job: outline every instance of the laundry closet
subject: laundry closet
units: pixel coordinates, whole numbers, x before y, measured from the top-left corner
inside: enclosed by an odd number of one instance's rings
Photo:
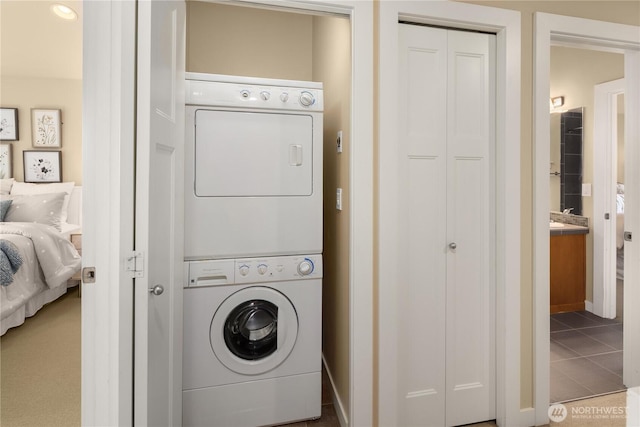
[[[188,1],[187,6],[186,55],[187,79],[200,74],[234,76],[241,80],[247,76],[276,81],[318,82],[322,84],[323,98],[323,127],[322,155],[323,159],[323,234],[321,267],[322,271],[322,355],[337,399],[345,408],[349,403],[349,208],[349,188],[351,71],[350,22],[348,18],[328,15],[316,16],[310,14],[289,12],[284,9],[266,9],[208,2]],[[301,259],[297,268],[301,275],[306,274],[307,262],[318,263],[315,257],[308,260]],[[339,210],[336,205],[336,189],[342,191],[342,204]],[[276,267],[288,268],[285,261]],[[306,160],[308,153],[297,153]],[[266,95],[274,98],[282,93]]]

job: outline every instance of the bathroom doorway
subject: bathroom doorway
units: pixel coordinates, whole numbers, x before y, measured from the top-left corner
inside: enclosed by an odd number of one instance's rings
[[[622,78],[624,74],[624,54],[556,45],[552,45],[550,59],[550,155],[549,200],[551,224],[550,235],[550,403],[565,402],[625,390],[622,379],[623,353],[623,333],[622,316],[604,316],[601,310],[594,310],[594,295],[602,286],[601,274],[594,275],[594,265],[601,265],[601,261],[595,259],[594,247],[603,244],[604,237],[594,225],[597,221],[593,188],[603,188],[604,184],[596,181],[602,178],[593,172],[604,160],[595,155],[605,142],[595,137],[594,86],[601,82]],[[616,158],[610,168],[618,168]]]

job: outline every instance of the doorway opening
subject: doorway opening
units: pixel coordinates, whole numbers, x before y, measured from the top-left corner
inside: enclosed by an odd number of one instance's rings
[[[540,13],[535,14],[535,32],[534,83],[535,89],[535,141],[534,242],[535,334],[535,423],[544,424],[549,420],[548,410],[550,399],[549,379],[550,375],[550,360],[549,261],[550,257],[549,246],[549,150],[549,76],[551,48],[555,42],[565,46],[610,51],[624,54],[625,73],[630,94],[640,85],[640,62],[638,29],[634,26]],[[623,333],[625,351],[623,357],[623,383],[628,387],[637,386],[640,382],[638,376],[637,361],[630,357],[640,346],[635,324],[635,314],[626,309],[627,321]],[[624,300],[625,307],[636,304],[640,295],[633,288],[626,286]],[[640,99],[626,96],[625,101],[626,114],[638,114]],[[635,182],[628,181],[625,192],[628,197],[626,209],[631,206],[628,201],[638,197]],[[637,139],[638,127],[626,121],[626,141]],[[624,269],[627,279],[637,277],[639,271],[636,265],[627,262]],[[632,159],[639,147],[628,144],[625,148],[627,162]],[[625,251],[626,260],[639,256],[632,244]],[[628,227],[636,227],[636,218],[628,214]],[[627,163],[626,175],[635,170],[633,165]]]
[[[596,216],[600,215],[593,196],[601,196],[606,185],[596,170],[603,162],[610,161],[609,169],[617,169],[618,160],[596,155],[605,150],[599,146],[610,142],[596,138],[595,87],[599,83],[620,78],[624,76],[624,56],[618,53],[553,45],[551,49],[550,86],[550,99],[561,97],[564,105],[550,108],[550,166],[549,183],[550,235],[550,403],[560,403],[625,390],[622,380],[623,350],[622,317],[604,316],[594,306],[597,299],[593,297],[603,285],[601,275],[596,274],[594,265],[602,263],[595,248],[604,243],[605,238],[598,226]],[[613,192],[617,184],[614,180],[607,191]],[[624,171],[617,181],[624,187]],[[616,252],[612,246],[606,253]]]

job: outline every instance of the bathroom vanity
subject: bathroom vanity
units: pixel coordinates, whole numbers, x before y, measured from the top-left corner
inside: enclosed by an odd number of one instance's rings
[[[550,226],[550,313],[554,313],[570,311],[579,311],[585,309],[586,288],[586,238],[589,228],[581,226],[568,224],[552,224]]]

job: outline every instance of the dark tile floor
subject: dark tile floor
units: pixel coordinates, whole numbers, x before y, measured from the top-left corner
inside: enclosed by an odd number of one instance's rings
[[[618,391],[625,390],[622,380],[623,340],[623,324],[617,319],[604,319],[586,311],[551,314],[550,397],[552,403],[565,402]]]

